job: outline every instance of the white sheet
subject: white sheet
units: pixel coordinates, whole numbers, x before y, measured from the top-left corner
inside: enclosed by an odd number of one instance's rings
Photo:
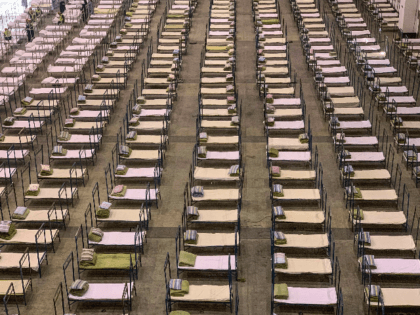
[[[89,288],[85,294],[80,297],[69,294],[68,299],[75,301],[92,301],[103,300],[121,302],[122,297],[126,283],[89,283]],[[128,296],[126,297],[128,300],[131,294],[129,284],[128,285]],[[131,287],[135,286],[132,282]]]
[[[288,287],[289,297],[286,299],[273,299],[277,303],[285,304],[306,305],[336,305],[337,301],[337,294],[335,288],[312,288],[292,287]]]

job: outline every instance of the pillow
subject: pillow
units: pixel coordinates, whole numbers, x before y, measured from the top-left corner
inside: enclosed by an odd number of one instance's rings
[[[41,164],[40,167],[41,167],[41,171],[44,172],[51,172],[51,166],[49,165],[45,165]]]
[[[112,203],[104,201],[104,202],[101,203],[99,207],[99,208],[103,209],[108,210],[111,208],[112,204]]]
[[[171,279],[169,283],[169,288],[173,290],[181,290],[182,286],[182,280],[180,279]]]
[[[118,194],[122,192],[124,188],[124,185],[119,185],[115,186],[112,192],[114,194]]]
[[[129,124],[131,126],[137,126],[139,123],[139,117],[134,117],[130,119]]]
[[[145,104],[146,102],[146,100],[144,96],[140,96],[138,97],[136,102],[138,103],[136,104]]]
[[[198,219],[199,215],[198,210],[198,208],[193,206],[188,206],[186,210],[187,214],[187,219],[190,220],[194,220]]]
[[[85,103],[86,101],[86,96],[82,95],[79,95],[78,98],[78,102],[81,103]]]
[[[39,184],[30,184],[27,190],[27,191],[34,192],[38,191],[40,188]]]
[[[82,251],[80,261],[92,261],[94,258],[95,251],[94,249],[90,249],[84,248]]]
[[[73,127],[75,123],[75,120],[72,118],[68,118],[70,119],[66,119],[65,122],[65,127]]]
[[[128,146],[124,145],[120,145],[119,150],[120,154],[126,155],[130,153],[130,148]]]
[[[231,120],[231,126],[235,126],[239,125],[239,117],[237,116],[233,116]]]
[[[230,167],[229,172],[228,171],[229,176],[239,176],[240,171],[239,166],[240,165],[234,165]]]
[[[203,197],[204,195],[204,187],[202,186],[195,186],[191,188],[191,193],[193,197]]]
[[[236,102],[236,100],[234,96],[227,96],[227,102],[228,104],[232,104]]]
[[[282,206],[275,206],[277,207],[273,207],[273,214],[276,219],[286,219],[286,217],[283,210]]]

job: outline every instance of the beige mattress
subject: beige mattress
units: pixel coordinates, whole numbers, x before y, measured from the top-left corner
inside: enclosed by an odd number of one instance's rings
[[[144,160],[157,160],[159,157],[159,151],[157,150],[132,150],[132,151],[131,155],[127,158],[127,157],[120,156],[121,159],[132,160],[130,159],[135,160],[141,159]]]
[[[281,151],[286,150],[300,151],[304,151],[308,150],[310,144],[306,143],[301,143],[298,138],[269,138],[268,140],[268,144],[269,148],[274,148]]]
[[[187,301],[198,302],[230,302],[230,292],[229,285],[189,285],[189,293],[181,297],[171,297],[171,300],[176,301],[182,301],[189,302]]]
[[[329,243],[327,234],[284,234],[288,243],[280,245],[275,245],[276,247],[283,248],[299,248],[312,249],[323,248],[328,247]]]
[[[236,210],[201,210],[201,209],[197,212],[199,212],[199,216],[197,220],[194,220],[188,221],[193,223],[195,222],[199,223],[200,222],[212,222],[217,223],[219,222],[224,223],[229,222],[233,223],[237,222],[238,218],[238,211]]]
[[[202,197],[192,197],[192,200],[197,202],[200,201],[235,201],[239,199],[239,190],[237,189],[205,189],[204,192],[204,196]]]
[[[284,197],[279,197],[273,196],[274,199],[279,200],[320,200],[320,193],[318,189],[283,189]]]
[[[222,169],[218,168],[195,167],[194,174],[194,179],[199,180],[210,180],[231,181],[237,181],[239,180],[239,176],[231,176],[227,173],[229,173],[229,168]]]
[[[276,219],[276,222],[293,223],[297,223],[318,224],[322,224],[325,220],[324,212],[322,211],[291,211],[285,210],[284,213],[285,213],[286,219]]]
[[[332,273],[331,262],[329,259],[321,259],[299,258],[287,258],[288,267],[287,269],[275,268],[275,272],[283,274],[309,274],[328,275]]]
[[[280,173],[280,177],[273,177],[273,179],[286,180],[315,180],[316,176],[316,172],[313,170],[305,171],[307,170],[284,170],[282,169]]]
[[[38,178],[47,179],[66,179],[70,178],[70,169],[68,168],[69,169],[54,168],[53,170],[53,174],[48,176],[42,175],[40,174],[42,173],[38,173]],[[82,173],[81,169],[75,169],[72,173],[71,175],[72,179],[78,178],[82,178],[82,176],[86,175],[86,168],[84,168]]]

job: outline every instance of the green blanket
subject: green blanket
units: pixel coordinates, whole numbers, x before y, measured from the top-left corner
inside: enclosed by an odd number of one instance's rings
[[[16,227],[14,223],[13,222],[10,226],[9,231],[8,233],[0,233],[0,238],[6,240],[11,240],[17,232]]]
[[[96,212],[96,217],[101,218],[109,218],[110,212],[110,210],[108,209],[103,209],[99,208]]]
[[[119,193],[111,193],[111,196],[118,197],[124,197],[126,193],[127,189],[127,186],[124,186],[122,191]]]
[[[287,259],[286,257],[286,262],[284,263],[279,264],[275,264],[275,268],[283,269],[287,269],[288,267]]]
[[[80,290],[76,290],[70,289],[70,291],[69,291],[71,295],[77,296],[81,297],[82,296],[88,291],[89,285],[87,282],[84,287]]]
[[[26,196],[37,196],[40,192],[40,188],[36,191],[30,191],[28,189],[25,193]]]
[[[96,262],[94,265],[90,264],[85,265],[79,264],[84,269],[98,270],[103,269],[109,269],[128,270],[130,267],[130,257],[131,255],[132,264],[135,265],[135,258],[134,254],[125,253],[109,254],[99,254],[95,253],[96,255]]]
[[[273,192],[273,196],[278,197],[284,197],[284,193],[282,192]]]
[[[187,266],[194,267],[197,255],[183,251],[180,251],[179,258],[179,266]]]
[[[179,311],[173,311],[168,314],[170,315],[190,315],[190,313],[183,311],[177,310]]]
[[[207,45],[206,48],[207,51],[224,51],[228,50],[228,46],[211,46]]]
[[[353,219],[357,220],[358,219],[357,215],[358,211],[357,209],[353,209],[352,213],[353,215]],[[361,220],[363,220],[364,219],[363,210],[360,209],[359,214]]]
[[[269,25],[278,24],[281,22],[277,19],[265,19],[267,20],[262,20],[262,23],[265,25]]]
[[[279,152],[278,150],[274,148],[270,148],[269,151],[269,156],[272,157],[277,157],[279,156]]]
[[[171,289],[170,291],[170,295],[175,297],[180,296],[178,297],[183,297],[184,295],[189,293],[189,282],[186,280],[182,280],[182,286],[181,290],[175,290]]]
[[[88,235],[89,240],[94,242],[99,243],[102,239],[102,237],[98,235],[94,234],[90,232]]]
[[[279,284],[275,284],[274,287],[274,295],[275,299],[287,299],[289,295],[288,290],[287,284],[283,283]]]
[[[126,175],[127,171],[128,171],[128,167],[127,167],[123,170],[117,170],[116,173],[118,175]]]
[[[49,169],[51,170],[49,171],[42,170],[40,173],[40,175],[44,176],[48,176],[53,175],[53,169]]]
[[[28,215],[30,211],[31,210],[27,209],[26,210],[23,215],[13,213],[12,215],[12,219],[18,220],[22,220],[26,219],[26,218]]]
[[[93,259],[90,261],[88,261],[84,260],[79,262],[79,266],[81,267],[90,266],[94,266],[96,264],[97,260],[97,254],[95,253],[93,253]]]
[[[67,152],[67,151],[68,150],[63,148],[61,153],[55,152],[52,153],[53,156],[66,156]]]
[[[120,156],[128,158],[131,154],[132,153],[132,149],[130,147],[129,150],[128,154],[120,154]]]
[[[354,198],[362,198],[362,196],[361,192],[359,188],[356,188],[356,191],[358,191],[354,194]]]

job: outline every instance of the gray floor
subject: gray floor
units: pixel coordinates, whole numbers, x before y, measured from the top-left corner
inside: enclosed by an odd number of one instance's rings
[[[246,280],[238,283],[240,300],[239,315],[270,314],[270,249],[269,230],[271,225],[268,175],[265,166],[265,142],[263,126],[263,101],[259,98],[255,80],[255,39],[251,7],[251,1],[237,1],[237,85],[243,108],[242,136],[243,146],[243,156],[246,167],[245,181],[243,194],[241,254],[239,264],[239,275]],[[162,201],[158,209],[154,209],[140,275],[136,283],[137,295],[134,299],[132,314],[165,314],[164,300],[165,296],[163,266],[167,251],[174,258],[175,247],[174,240],[176,229],[181,222],[181,214],[183,207],[183,192],[191,162],[191,154],[195,140],[195,120],[198,112],[197,97],[200,72],[200,56],[204,40],[210,0],[199,0],[199,5],[194,13],[187,54],[183,58],[182,82],[179,86],[178,97],[171,116],[170,145],[167,153],[161,189]],[[331,208],[333,220],[332,224],[337,253],[341,266],[341,280],[344,297],[345,314],[364,314],[362,289],[353,246],[353,237],[345,208],[332,142],[313,85],[312,73],[308,72],[297,29],[288,0],[279,0],[283,18],[288,28],[288,37],[292,68],[302,81],[308,115],[311,119],[314,146],[318,147],[319,159],[324,167],[324,181],[328,196],[328,204]],[[80,199],[71,210],[71,222],[67,230],[60,231],[61,241],[55,253],[49,253],[49,263],[41,279],[34,275],[33,291],[30,295],[28,306],[20,308],[23,315],[53,314],[52,298],[59,282],[63,281],[62,265],[69,252],[74,249],[74,234],[84,219],[84,211],[91,200],[91,190],[96,182],[100,184],[101,197],[105,198],[104,170],[111,158],[111,150],[115,144],[117,132],[121,125],[129,95],[136,79],[140,79],[141,65],[147,49],[143,49],[131,73],[127,89],[122,92],[118,106],[106,131],[96,165],[89,169],[90,179],[86,186],[79,189]],[[122,314],[120,305],[101,305],[92,307],[79,305],[72,307],[72,312],[79,314]],[[403,170],[403,183],[407,184],[411,197],[410,219],[420,197],[408,171]],[[203,306],[192,310],[190,314],[225,314],[225,309],[214,309]],[[154,40],[157,23],[166,5],[163,1],[158,6],[152,21],[151,29]],[[193,277],[192,282],[209,283],[225,283],[226,279],[220,278],[202,279]],[[303,286],[319,285],[320,283],[298,279],[288,283]],[[89,280],[104,280],[106,274],[87,274]],[[380,115],[381,126],[391,135],[388,122]],[[45,74],[40,72],[31,82],[38,83]],[[18,187],[18,200],[21,201],[21,189]],[[40,144],[45,142],[45,136],[41,136]],[[395,159],[398,163],[401,159],[400,153]],[[123,279],[115,275],[114,279]]]

